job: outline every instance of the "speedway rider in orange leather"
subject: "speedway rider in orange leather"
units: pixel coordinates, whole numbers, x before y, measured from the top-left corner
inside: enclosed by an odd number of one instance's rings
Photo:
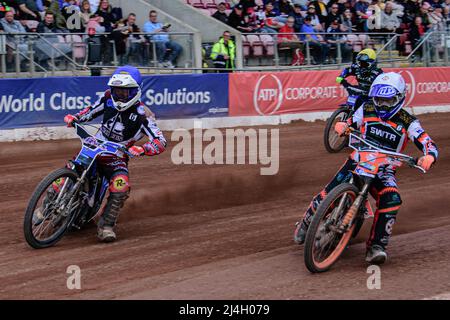
[[[338,122],[335,126],[336,133],[344,135],[349,127],[360,130],[364,137],[376,142],[380,148],[395,152],[403,152],[409,139],[423,152],[423,156],[418,159],[417,164],[427,171],[431,168],[432,164],[436,162],[438,155],[438,151],[436,145],[422,127],[418,119],[402,108],[405,102],[405,82],[401,75],[393,72],[380,74],[372,84],[369,94],[370,100],[361,106],[347,122]],[[367,263],[383,263],[387,258],[386,250],[396,217],[398,211],[402,203],[398,190],[396,178],[396,167],[389,165],[383,168],[377,175],[371,191],[372,196],[377,200],[377,208],[367,245],[366,259]],[[358,159],[358,152],[354,151],[328,185],[318,194],[314,197],[302,220],[297,222],[294,239],[298,244],[302,244],[305,240],[307,230],[313,216],[321,202],[332,189],[341,183],[346,181],[356,167]]]

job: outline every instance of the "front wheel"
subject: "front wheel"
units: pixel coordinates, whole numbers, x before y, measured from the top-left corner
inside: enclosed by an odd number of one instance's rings
[[[341,137],[335,132],[334,128],[336,123],[339,122],[346,121],[350,115],[350,110],[346,107],[341,107],[333,112],[329,119],[327,120],[324,133],[324,143],[326,150],[330,153],[336,153],[341,151],[344,147],[348,145],[348,137],[346,136]]]
[[[81,200],[78,191],[74,189],[78,179],[77,173],[67,168],[61,168],[51,173],[40,182],[34,191],[31,197],[25,213],[24,222],[24,233],[27,243],[32,247],[38,249],[52,246],[58,242],[63,236],[81,208]]]
[[[355,224],[343,232],[338,229],[343,218],[355,200],[359,192],[358,188],[353,185],[348,183],[344,183],[333,189],[319,205],[308,229],[305,241],[304,254],[305,264],[310,272],[315,273],[328,271],[331,267],[338,259],[348,244],[355,228]]]

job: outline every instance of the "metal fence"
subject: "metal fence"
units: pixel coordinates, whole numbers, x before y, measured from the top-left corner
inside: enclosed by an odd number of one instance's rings
[[[162,55],[170,53],[170,49],[162,48],[161,42],[153,38],[153,34],[135,33],[125,39],[119,39],[123,44],[111,38],[111,34],[101,33],[90,36],[84,33],[0,33],[0,71],[3,76],[19,76],[24,73],[32,77],[41,73],[54,75],[58,72],[67,71],[75,75],[84,70],[108,68],[113,68],[119,65],[130,64],[143,68],[148,67],[158,69],[167,68],[161,64]],[[183,48],[177,63],[183,68],[193,68],[195,64],[194,33],[168,33],[171,40],[179,44]],[[123,47],[119,50],[118,45]]]
[[[16,33],[0,33],[0,75],[4,77],[40,77],[49,75],[68,74],[78,75],[96,70],[103,70],[107,73],[119,65],[132,64],[147,72],[156,73],[179,73],[220,72],[224,69],[206,68],[198,68],[195,63],[197,51],[193,33],[169,33],[171,39],[181,44],[183,51],[177,68],[169,69],[159,63],[156,43],[151,34],[134,34],[127,39],[125,55],[118,55],[115,41],[110,38],[108,34],[97,34],[93,36],[79,33],[60,34]],[[337,69],[349,64],[355,53],[367,47],[377,50],[379,63],[393,67],[412,66],[449,66],[450,31],[446,31],[430,31],[415,43],[409,42],[404,35],[392,33],[315,33],[323,38],[318,41],[321,47],[327,47],[327,55],[320,56],[318,45],[307,39],[310,34],[301,33],[297,34],[300,40],[295,44],[286,44],[282,37],[289,34],[271,34],[255,33],[242,35],[242,46],[238,47],[244,59],[243,68],[234,70],[235,72],[248,71],[266,71],[318,69]],[[301,53],[301,59],[293,60],[295,52]]]

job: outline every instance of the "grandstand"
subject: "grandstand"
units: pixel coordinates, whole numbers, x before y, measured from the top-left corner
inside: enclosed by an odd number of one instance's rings
[[[219,0],[176,0],[172,1],[154,0],[102,0],[99,8],[90,8],[90,4],[99,1],[63,0],[43,0],[43,7],[36,7],[34,16],[11,0],[0,2],[0,70],[2,77],[39,77],[51,75],[74,75],[107,74],[117,65],[132,64],[140,67],[144,73],[186,73],[217,72],[210,57],[211,48],[225,30],[231,30],[236,45],[235,71],[270,70],[337,69],[350,62],[355,53],[366,47],[377,50],[380,64],[387,67],[442,66],[449,64],[448,53],[450,44],[449,19],[450,6],[447,1],[418,2],[416,6],[402,1],[324,1],[322,7],[317,1]],[[161,60],[161,47],[157,40],[157,36],[145,31],[151,9],[158,13],[158,22],[172,25],[166,31],[171,40],[181,46],[182,51],[169,69]],[[286,28],[288,16],[296,19],[292,29]],[[311,17],[312,29],[305,29],[305,17]],[[46,26],[46,14],[52,11],[53,22]],[[130,26],[127,18],[131,12],[136,14],[135,21]],[[173,48],[163,47],[163,54],[171,55]],[[292,49],[293,42],[298,50]],[[295,39],[285,40],[293,35]]]

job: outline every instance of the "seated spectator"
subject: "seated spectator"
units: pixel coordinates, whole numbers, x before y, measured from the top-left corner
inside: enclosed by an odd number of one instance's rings
[[[382,32],[382,12],[379,1],[377,0],[373,0],[371,4],[370,4],[366,13],[367,13],[367,26],[369,31],[376,32]]]
[[[225,31],[219,41],[215,43],[212,49],[210,56],[213,62],[215,68],[224,69],[221,73],[231,72],[235,67],[235,61],[234,63],[236,52],[236,48],[234,43],[231,39],[231,34],[229,31]]]
[[[316,14],[316,10],[315,6],[310,4],[308,7],[307,16],[311,18],[311,24],[316,31],[319,32],[325,31],[323,29],[321,18]]]
[[[145,40],[142,36],[135,33],[141,33],[140,28],[136,24],[136,14],[130,13],[128,17],[124,21],[120,22],[114,33],[118,34],[117,38],[114,39],[117,41],[116,46],[117,53],[119,57],[119,61],[120,65],[127,65],[129,61],[129,56],[136,58],[138,64],[142,64],[143,52],[143,43]]]
[[[240,0],[239,3],[239,5],[241,5],[243,9],[243,12],[247,12],[249,8],[255,9],[257,8],[257,4],[256,4],[255,0]]]
[[[326,32],[327,32],[326,39],[330,50],[333,54],[333,59],[335,63],[337,62],[338,46],[339,45],[341,53],[342,62],[346,63],[351,61],[352,53],[352,48],[347,42],[347,36],[343,35],[341,29],[340,22],[337,18],[336,20],[332,21]]]
[[[409,39],[410,40],[413,47],[414,48],[416,48],[422,37],[422,36],[426,33],[427,29],[423,24],[422,17],[418,16],[414,18],[414,23],[410,26]]]
[[[94,14],[92,10],[91,9],[91,5],[89,1],[90,0],[83,0],[80,7],[80,17],[83,30],[86,30],[87,25],[89,22],[89,21]]]
[[[291,16],[287,18],[286,25],[279,29],[278,42],[278,48],[282,49],[283,48],[287,48],[291,49],[292,53],[292,60],[291,65],[298,64],[298,60],[303,60],[303,54],[301,54],[301,49],[303,48],[303,44],[295,33],[294,24],[295,26],[295,18]]]
[[[39,10],[35,0],[18,0],[19,7],[20,11],[20,16],[22,20],[34,20],[39,21],[41,20]]]
[[[176,67],[176,63],[178,58],[182,51],[182,47],[176,42],[170,39],[168,32],[171,24],[163,24],[157,21],[157,12],[151,9],[149,16],[150,21],[147,21],[144,25],[143,31],[148,34],[151,34],[150,38],[152,42],[156,47],[156,52],[158,61],[163,67],[172,68]]]
[[[10,7],[9,11],[5,12],[4,18],[0,19],[0,25],[4,31],[4,32],[9,33],[26,33],[24,26],[18,21],[14,19],[15,10]],[[23,55],[26,55],[28,50],[28,46],[25,35],[8,35],[6,38],[8,46],[9,46],[14,50],[18,49],[21,54],[20,57],[21,62],[24,59]],[[14,56],[11,51],[7,57],[7,61],[8,65],[12,65],[14,60]]]
[[[45,42],[43,39],[39,39],[35,44],[36,54],[38,60],[41,65],[45,68],[49,68],[48,62],[52,57],[55,59],[71,52],[71,45],[67,43],[61,43],[57,36],[45,36]],[[54,15],[52,12],[48,12],[45,14],[44,21],[38,24],[37,31],[39,33],[68,33],[68,29],[62,29],[57,27],[55,23]]]
[[[345,9],[344,13],[341,16],[342,25],[341,23],[341,29],[343,32],[350,33],[354,31],[353,22],[352,24],[353,15],[350,9]]]
[[[328,15],[325,20],[325,30],[327,30],[333,21],[338,20],[340,25],[341,21],[342,23],[339,12],[339,7],[337,3],[334,3],[336,4],[331,5],[329,14]]]
[[[44,6],[45,12],[49,12],[53,13],[56,26],[61,29],[66,28],[67,25],[66,20],[62,14],[61,11],[60,5],[58,1],[46,0],[44,0],[43,4]]]
[[[294,4],[294,9],[292,15],[295,21],[294,26],[295,32],[300,32],[303,21],[302,6],[299,4]]]
[[[329,9],[329,12],[331,12],[331,7],[336,4],[338,7],[338,12],[336,12],[340,15],[344,13],[343,12],[347,9],[346,6],[348,0],[330,0],[327,5]]]
[[[97,15],[102,17],[104,21],[100,24],[104,27],[105,27],[105,31],[108,33],[112,32],[115,27],[116,27],[116,23],[122,18],[120,15],[115,14],[115,13],[112,7],[109,3],[109,0],[101,0],[100,3],[99,7],[96,13]]]
[[[224,2],[222,2],[217,5],[217,11],[211,16],[218,20],[226,24],[228,24],[228,16],[226,12],[226,3]]]
[[[290,2],[290,0],[280,0],[278,3],[278,9],[280,13],[280,15],[285,16],[291,16],[293,13],[293,7]]]
[[[404,8],[404,15],[402,21],[407,24],[414,22],[415,16],[419,15],[420,9],[420,5],[419,1],[415,0],[408,0],[403,4]]]
[[[253,30],[248,24],[246,21],[243,11],[243,5],[239,4],[235,6],[228,19],[228,25],[233,28],[243,33],[248,33],[252,31]]]
[[[395,32],[400,26],[401,21],[400,20],[398,11],[396,14],[393,10],[393,6],[391,2],[387,2],[385,5],[385,9],[381,12],[381,21],[382,31],[385,32]]]
[[[301,32],[307,34],[301,36],[301,41],[307,41],[311,50],[314,52],[312,55],[315,61],[314,64],[323,64],[325,61],[328,54],[329,49],[327,44],[322,42],[323,38],[319,35],[316,34],[316,31],[312,25],[312,20],[310,16],[305,16],[304,23],[302,27]]]
[[[431,23],[429,18],[428,11],[431,7],[431,5],[427,2],[425,2],[421,5],[419,13],[417,16],[421,17],[422,21],[422,24],[428,29],[432,27]]]
[[[371,0],[357,0],[354,6],[354,8],[356,16],[356,30],[359,32],[366,32],[368,31],[367,20],[368,17],[367,12],[369,5],[368,1],[369,2]]]
[[[52,12],[48,12],[45,14],[44,21],[40,22],[37,28],[37,32],[40,33],[68,33],[68,30],[64,28],[58,28],[58,27],[55,23],[54,15]]]

